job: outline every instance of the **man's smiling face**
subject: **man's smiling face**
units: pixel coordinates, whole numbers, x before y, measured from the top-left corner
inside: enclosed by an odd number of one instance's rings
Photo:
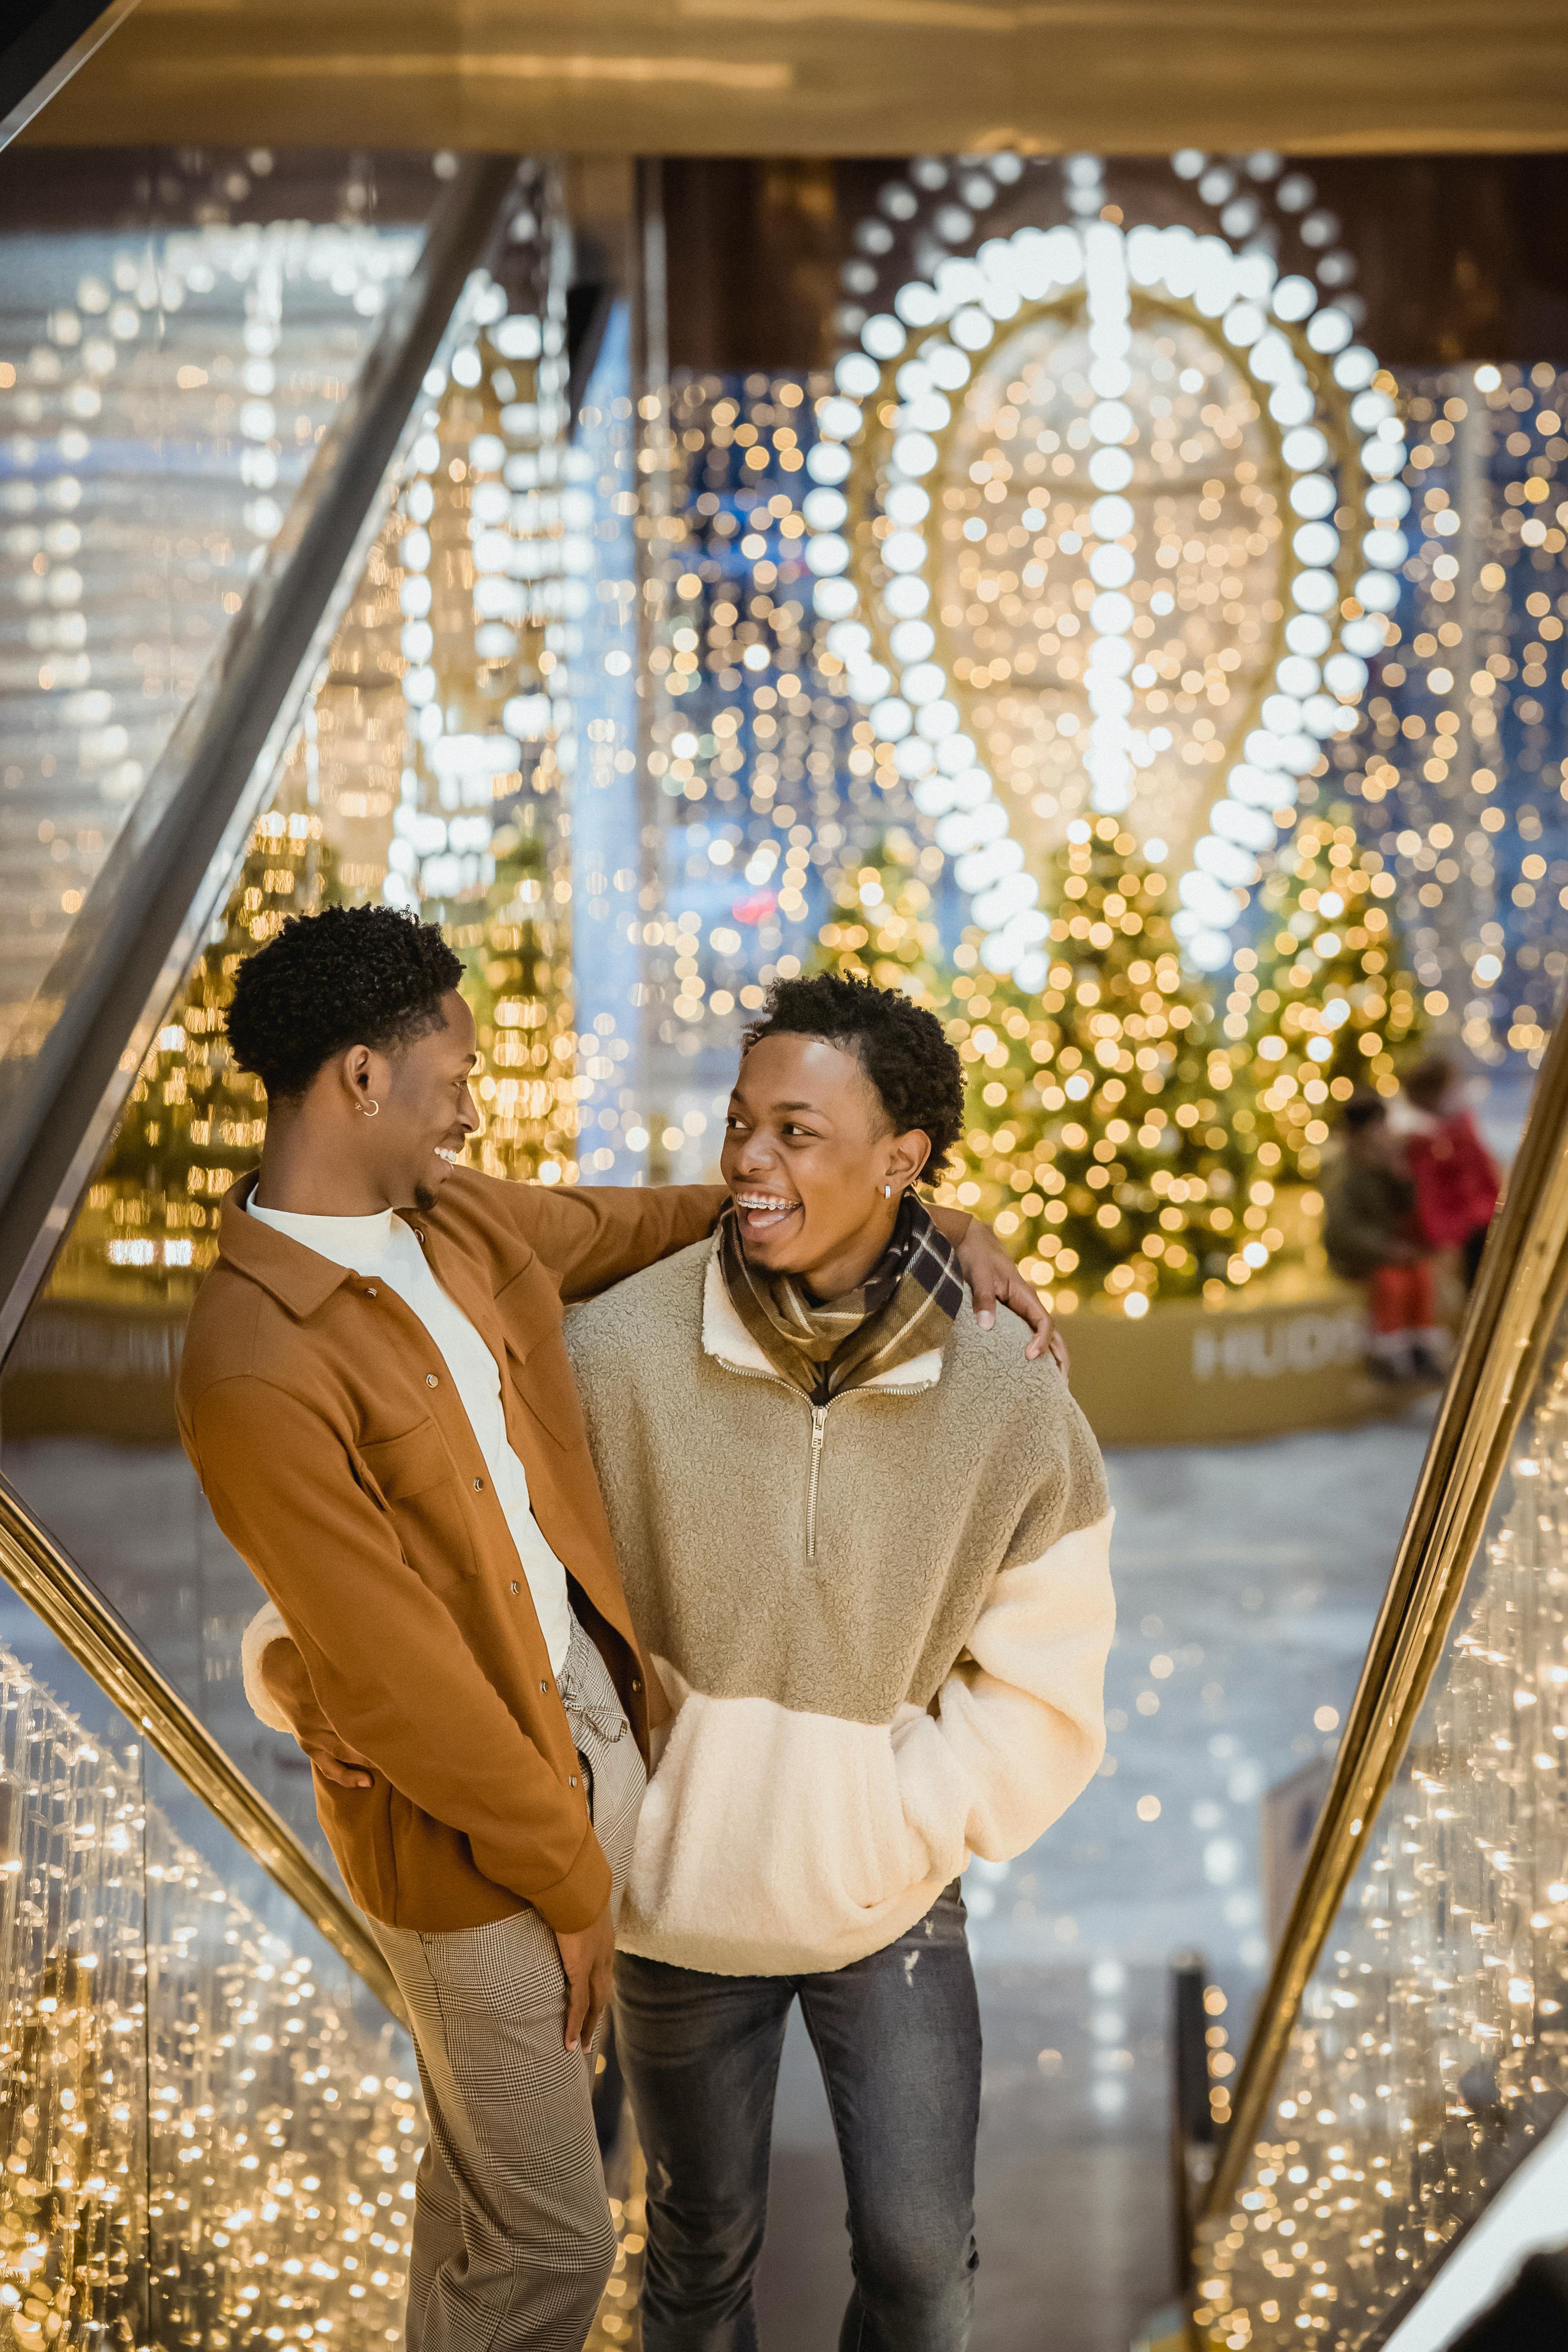
[[[778,1031],[761,1038],[746,1055],[730,1101],[720,1169],[737,1208],[741,1243],[747,1259],[766,1270],[811,1275],[853,1257],[869,1227],[891,1221],[886,1183],[894,1205],[908,1178],[905,1161],[879,1098],[854,1051],[821,1039]],[[926,1153],[917,1144],[912,1159],[916,1171]]]
[[[476,1034],[472,1013],[455,989],[441,999],[441,1024],[384,1057],[384,1073],[379,1091],[373,1076],[369,1090],[381,1106],[363,1139],[377,1157],[388,1201],[430,1210],[453,1168],[462,1163],[467,1138],[481,1123],[468,1084],[476,1059]]]

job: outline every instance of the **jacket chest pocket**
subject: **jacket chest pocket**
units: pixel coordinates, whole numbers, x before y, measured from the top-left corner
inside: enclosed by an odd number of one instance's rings
[[[393,1521],[406,1559],[422,1580],[437,1591],[477,1574],[477,1563],[458,1477],[436,1425],[429,1421],[402,1436],[361,1446],[360,1455],[370,1479]]]
[[[530,1415],[561,1448],[569,1450],[587,1442],[573,1376],[561,1333],[557,1329],[541,1334],[525,1357],[520,1357],[509,1337],[507,1341],[508,1365],[513,1386]]]
[[[504,1334],[511,1384],[532,1419],[560,1447],[569,1450],[586,1443],[586,1434],[563,1336],[561,1308],[554,1289],[537,1265],[530,1265],[500,1291],[496,1302]]]

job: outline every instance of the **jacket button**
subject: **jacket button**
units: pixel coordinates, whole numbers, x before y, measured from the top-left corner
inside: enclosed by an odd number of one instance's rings
[[[438,1386],[438,1377],[433,1373],[426,1373],[426,1384],[433,1389]]]
[[[512,1580],[509,1588],[513,1596],[519,1594],[520,1587],[518,1580]],[[540,1690],[544,1688],[543,1684]]]
[[[578,1785],[578,1780],[577,1776],[570,1776],[570,1786],[575,1789]]]
[[[633,1694],[640,1694],[643,1689],[643,1684],[640,1677],[632,1676],[631,1686]]]
[[[372,1299],[379,1296],[376,1286],[368,1286],[366,1295]]]
[[[541,1680],[539,1684],[539,1689],[541,1694],[547,1693],[549,1688],[549,1685],[547,1681]],[[517,1590],[515,1585],[514,1591]]]
[[[483,1492],[485,1483],[482,1477],[476,1477],[473,1483],[475,1492]]]

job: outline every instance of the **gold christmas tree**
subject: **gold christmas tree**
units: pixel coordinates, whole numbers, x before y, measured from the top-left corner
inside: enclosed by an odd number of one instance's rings
[[[967,940],[945,968],[925,889],[891,844],[843,882],[843,896],[819,936],[825,964],[903,988],[942,1015],[970,1076],[969,1123],[936,1198],[978,1211],[1022,1255],[1029,1276],[1051,1287],[1059,1312],[1096,1296],[1138,1316],[1155,1297],[1222,1296],[1268,1263],[1283,1240],[1250,1199],[1252,1114],[1245,1102],[1232,1103],[1235,1072],[1215,1041],[1209,997],[1184,971],[1164,908],[1166,879],[1137,859],[1135,841],[1112,818],[1075,825],[1049,882],[1060,909],[1051,928],[1053,961],[1040,995],[980,968],[976,945]]]
[[[948,1017],[953,973],[944,958],[939,929],[931,913],[931,890],[914,870],[918,854],[915,842],[896,829],[873,849],[870,861],[838,876],[838,903],[820,931],[816,966],[897,989]]]
[[[55,1296],[129,1289],[151,1298],[186,1299],[216,1254],[216,1227],[223,1196],[237,1176],[257,1164],[265,1131],[265,1097],[259,1081],[235,1067],[223,1028],[239,961],[271,939],[290,914],[313,914],[337,895],[335,863],[314,813],[273,811],[257,820],[238,881],[179,1008],[158,1035],[137,1078],[107,1163],[92,1187],[52,1280]]]
[[[578,1119],[570,946],[552,900],[545,843],[534,805],[524,799],[492,837],[496,871],[477,942],[465,948],[463,992],[476,1019],[479,1060],[473,1085],[486,1123],[470,1154],[490,1174],[553,1182],[575,1179]]]
[[[1396,1058],[1419,1039],[1422,1024],[1417,984],[1405,964],[1402,941],[1389,909],[1396,882],[1377,852],[1360,845],[1348,807],[1342,803],[1303,818],[1259,893],[1267,920],[1255,952],[1242,950],[1225,1028],[1238,1053],[1249,1053],[1259,1139],[1278,1149],[1270,1157],[1285,1177],[1313,1178],[1331,1129],[1332,1108],[1363,1087],[1391,1095],[1396,1090]]]

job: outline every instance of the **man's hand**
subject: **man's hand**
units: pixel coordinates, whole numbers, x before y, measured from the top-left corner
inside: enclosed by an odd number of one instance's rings
[[[591,2050],[600,2021],[610,2001],[614,1952],[614,1930],[609,1904],[588,1929],[573,1932],[555,1931],[567,1984],[565,2048],[570,2052]]]
[[[317,1703],[301,1654],[291,1639],[270,1642],[261,1655],[260,1675],[269,1695],[293,1726],[296,1740],[315,1769],[329,1782],[346,1788],[367,1790],[371,1787],[371,1762],[340,1738]]]
[[[1006,1306],[1030,1327],[1031,1336],[1026,1349],[1026,1360],[1036,1360],[1049,1350],[1064,1373],[1070,1369],[1066,1348],[1051,1315],[1031,1285],[1021,1275],[991,1229],[976,1218],[956,1250],[959,1268],[970,1291],[977,1323],[983,1328],[991,1328],[997,1305]]]
[[[300,1740],[298,1744],[315,1769],[327,1780],[341,1787],[366,1790],[372,1786],[371,1761],[332,1734],[329,1738],[321,1740]]]

